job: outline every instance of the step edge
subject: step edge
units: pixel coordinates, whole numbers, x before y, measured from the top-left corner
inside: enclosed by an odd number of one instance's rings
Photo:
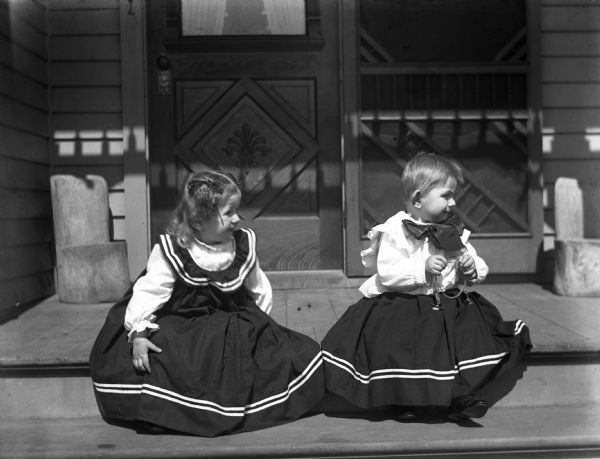
[[[453,441],[443,440],[424,442],[420,440],[375,441],[369,442],[360,441],[352,442],[334,443],[319,441],[308,444],[286,445],[245,445],[242,452],[240,445],[203,445],[202,455],[198,455],[197,445],[176,448],[167,452],[160,448],[147,447],[143,453],[143,457],[177,457],[246,458],[265,457],[371,457],[397,455],[426,455],[434,458],[436,455],[502,453],[506,454],[531,453],[581,452],[596,453],[600,452],[600,434],[576,435],[567,434],[562,436],[544,437],[529,436],[520,438],[506,436],[493,438],[459,439]],[[141,457],[140,446],[131,445],[129,449],[121,448],[117,451],[104,450],[93,456],[86,450],[85,457]],[[44,457],[67,457],[66,453],[73,454],[73,450],[64,449],[60,451],[45,452]],[[11,457],[38,457],[34,451]],[[203,437],[196,437],[200,443]]]
[[[63,374],[90,375],[89,362],[85,361],[63,362],[58,362],[54,363],[48,362],[38,363],[21,361],[17,363],[4,359],[0,359],[0,377],[13,376],[25,376],[29,374],[37,375],[42,374]],[[532,365],[552,365],[554,366],[576,364],[587,364],[600,363],[600,350],[591,349],[581,350],[561,350],[535,349],[524,356],[524,363]]]

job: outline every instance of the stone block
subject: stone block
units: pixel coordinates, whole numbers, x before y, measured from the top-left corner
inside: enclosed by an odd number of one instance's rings
[[[60,301],[67,303],[94,303],[118,300],[130,286],[129,273],[127,266],[127,251],[125,242],[111,242],[98,244],[62,248],[58,254],[57,279],[57,293]]]
[[[578,296],[583,297],[600,296],[600,239],[571,239],[565,240],[557,239],[555,242],[555,266],[554,289],[557,294],[567,296]]]

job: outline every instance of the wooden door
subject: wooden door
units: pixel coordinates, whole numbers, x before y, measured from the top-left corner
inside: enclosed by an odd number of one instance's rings
[[[333,269],[342,267],[342,244],[339,127],[337,16],[335,3],[329,2],[322,6],[316,0],[300,1],[305,16],[293,31],[280,29],[277,35],[269,35],[268,8],[284,5],[260,0],[225,0],[218,2],[196,2],[197,9],[182,10],[182,2],[175,0],[147,1],[148,21],[148,53],[152,235],[163,231],[181,184],[189,172],[207,168],[219,169],[233,174],[241,185],[243,197],[240,213],[244,220],[241,225],[256,229],[260,262],[263,269],[273,271]],[[215,8],[209,13],[222,19],[216,30],[214,20],[201,23],[211,4]],[[181,17],[192,30],[205,30],[187,35]],[[199,14],[197,24],[189,26],[193,14]],[[249,21],[248,29],[231,18]]]
[[[367,274],[360,262],[359,251],[367,245],[366,232],[403,208],[404,199],[399,190],[399,180],[407,160],[419,151],[429,151],[454,158],[463,166],[466,182],[457,199],[457,212],[473,233],[471,241],[488,263],[493,273],[535,273],[541,251],[542,229],[541,169],[539,119],[539,79],[531,60],[536,53],[535,38],[527,31],[535,29],[536,15],[526,11],[534,2],[511,0],[425,2],[418,0],[357,0],[343,3],[344,45],[344,81],[346,157],[346,191],[348,211],[347,264],[350,275]]]

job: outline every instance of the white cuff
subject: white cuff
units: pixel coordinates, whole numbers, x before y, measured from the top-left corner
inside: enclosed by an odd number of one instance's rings
[[[154,315],[150,317],[150,320],[143,320],[133,325],[132,329],[128,333],[128,342],[131,343],[133,342],[133,336],[132,336],[134,332],[142,332],[147,330],[149,334],[156,332],[160,327],[156,324],[151,321],[155,319]]]

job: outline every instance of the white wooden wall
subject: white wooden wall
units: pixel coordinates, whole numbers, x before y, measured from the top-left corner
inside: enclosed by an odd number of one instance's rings
[[[50,164],[49,145],[49,113],[47,57],[47,2],[43,0],[0,0],[0,314],[11,313],[19,306],[54,292],[52,211],[49,189]]]
[[[78,175],[95,174],[103,176],[108,181],[113,237],[116,241],[125,239],[125,223],[121,75],[120,0],[49,0],[49,34],[50,82],[52,118],[51,134],[53,142],[52,155],[53,173]]]
[[[574,177],[583,180],[600,180],[600,0],[541,0],[541,27],[543,134],[543,156],[545,224],[545,250],[551,255],[554,243],[554,181],[561,176]]]

